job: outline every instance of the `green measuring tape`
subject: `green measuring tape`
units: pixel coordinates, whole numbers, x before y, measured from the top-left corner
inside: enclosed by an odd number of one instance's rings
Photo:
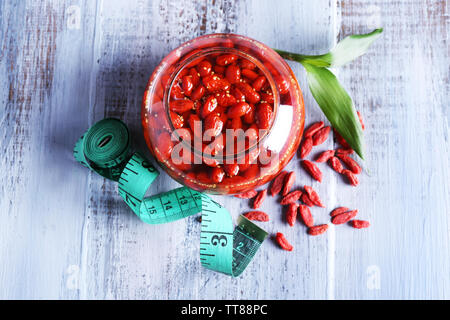
[[[118,182],[118,192],[135,214],[144,222],[150,224],[160,224],[174,221],[202,212],[200,244],[200,259],[203,267],[237,277],[244,271],[268,234],[243,216],[239,216],[237,227],[233,230],[233,224],[229,212],[219,204],[206,195],[186,187],[183,187],[149,197],[145,197],[146,192],[159,173],[151,163],[140,154],[130,152],[130,137],[128,129],[124,123],[118,119],[108,118],[100,121],[93,125],[77,142],[74,149],[74,156],[77,161],[104,177]]]

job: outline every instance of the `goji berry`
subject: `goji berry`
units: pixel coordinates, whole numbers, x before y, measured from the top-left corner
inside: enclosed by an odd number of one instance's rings
[[[325,122],[321,121],[313,124],[305,130],[304,134],[304,138],[312,137],[315,133],[323,127],[324,127],[324,123]]]
[[[341,136],[337,130],[333,128],[334,136],[336,140],[343,148],[347,149],[351,149],[350,145],[347,143],[345,139]]]
[[[339,173],[341,173],[344,168],[343,168],[342,164],[338,158],[336,157],[331,157],[328,161],[329,165],[333,168],[332,169]]]
[[[321,207],[325,207],[322,203],[320,198],[316,191],[311,187],[305,185],[304,188],[309,199],[315,205]]]
[[[307,205],[300,205],[298,208],[298,210],[302,219],[304,223],[307,227],[311,227],[314,225],[314,221],[310,210]]]
[[[260,91],[262,87],[263,87],[266,82],[266,78],[263,76],[259,76],[253,81],[252,85],[253,87],[256,91]]]
[[[351,172],[355,174],[359,174],[363,171],[362,170],[358,163],[353,159],[346,155],[342,154],[338,154],[337,157],[349,168]]]
[[[274,103],[274,97],[272,93],[270,92],[262,92],[260,93],[261,99],[262,102],[266,102],[270,104]]]
[[[241,72],[240,68],[236,65],[229,65],[226,69],[226,77],[228,81],[232,84],[238,83],[240,80],[241,76]]]
[[[350,209],[346,207],[339,207],[337,208],[332,211],[331,210],[330,216],[333,217],[340,214],[344,213],[348,211],[350,211]]]
[[[318,181],[321,182],[322,178],[322,173],[318,167],[313,163],[312,162],[307,160],[303,160],[301,163],[304,168],[312,177],[313,178]]]
[[[255,72],[249,69],[243,69],[242,71],[242,75],[251,80],[255,80],[258,76],[259,75]]]
[[[284,196],[288,194],[291,188],[295,181],[296,176],[294,171],[291,171],[286,175],[284,179],[284,183],[282,191],[282,196]]]
[[[191,98],[194,100],[198,100],[202,98],[206,92],[206,90],[204,86],[202,85],[198,85],[193,91],[191,95]]]
[[[341,173],[346,177],[349,183],[353,186],[357,186],[359,182],[355,174],[353,174],[350,170],[344,169]]]
[[[210,75],[212,70],[212,66],[210,62],[206,60],[204,60],[199,63],[198,64],[196,68],[201,77],[204,77]]]
[[[328,126],[320,129],[312,136],[313,144],[315,146],[322,144],[328,138],[331,128],[332,127]]]
[[[328,150],[323,152],[316,158],[315,162],[317,162],[322,163],[327,161],[332,157],[334,156],[335,152],[334,150]]]
[[[230,107],[227,113],[227,116],[230,118],[240,117],[244,115],[249,111],[250,107],[248,103],[244,102],[240,102]]]
[[[267,194],[267,190],[265,189],[260,191],[259,191],[253,202],[252,208],[255,209],[259,208],[263,202]]]
[[[224,170],[218,167],[214,167],[216,168],[212,168],[210,172],[210,176],[211,180],[215,183],[219,183],[222,182],[223,179],[225,174]]]
[[[203,118],[205,118],[210,114],[217,108],[218,104],[218,103],[217,99],[213,96],[212,95],[207,97],[205,102],[201,108],[200,110],[200,114],[199,115]]]
[[[277,242],[281,248],[288,251],[292,251],[293,250],[293,246],[290,244],[282,233],[278,232],[275,238]]]
[[[333,216],[331,220],[332,223],[338,225],[338,224],[342,224],[347,222],[354,218],[357,215],[358,211],[359,210],[353,210],[351,211],[350,211]]]
[[[184,118],[176,113],[172,111],[170,111],[170,115],[172,123],[175,129],[178,129],[183,127],[184,123]]]
[[[182,113],[192,109],[194,106],[194,105],[193,101],[186,99],[182,99],[184,100],[174,100],[169,103],[170,110],[171,110],[178,113]]]
[[[365,130],[365,127],[361,113],[358,111],[357,110],[357,114],[359,119],[360,125],[361,123],[362,130]]]
[[[303,193],[300,199],[304,204],[310,207],[314,206],[314,203],[311,201],[306,193]]]
[[[216,63],[221,66],[229,65],[230,64],[236,61],[238,57],[236,55],[230,54],[223,54],[225,55],[221,55],[216,58]]]
[[[336,155],[349,155],[354,153],[353,149],[349,148],[339,148],[337,149],[336,150]]]
[[[182,79],[182,87],[183,91],[186,96],[190,96],[194,87],[193,80],[192,82],[192,78],[189,74],[189,76],[184,76]]]
[[[303,193],[299,190],[294,190],[296,191],[293,191],[283,197],[280,203],[281,205],[285,205],[296,202],[298,200],[299,200]]]
[[[300,156],[302,159],[306,157],[311,151],[313,146],[313,141],[311,137],[309,137],[304,139],[300,149]]]
[[[263,129],[268,129],[270,126],[272,118],[272,109],[270,105],[266,103],[260,103],[256,108],[255,118],[258,128]]]
[[[227,90],[230,88],[230,84],[227,79],[224,79],[217,75],[210,75],[205,77],[204,78],[203,76],[202,81],[206,89],[211,92],[215,92],[223,90]]]
[[[323,225],[319,225],[313,226],[308,228],[308,234],[315,236],[318,235],[322,234],[326,232],[328,228],[328,225],[326,224],[321,224]]]
[[[272,182],[270,189],[270,192],[271,196],[274,196],[279,193],[282,189],[285,176],[288,172],[286,171],[281,171],[277,176]]]
[[[352,227],[355,228],[360,229],[364,228],[368,228],[370,226],[370,222],[368,221],[362,220],[358,220],[354,219],[356,220],[352,220],[349,222]]]
[[[261,211],[251,211],[244,214],[245,217],[250,220],[266,222],[269,221],[269,217],[265,212]]]
[[[237,88],[243,93],[247,101],[254,104],[260,101],[260,96],[249,84],[242,82],[236,84]]]
[[[290,203],[288,208],[286,212],[286,220],[291,227],[295,224],[296,219],[297,215],[298,204],[294,203]]]
[[[204,125],[205,135],[212,137],[216,137],[217,136],[221,133],[223,127],[223,123],[220,117],[215,113],[211,113],[211,114],[207,116],[204,122]]]
[[[237,103],[237,101],[235,97],[226,91],[221,91],[217,93],[216,93],[215,97],[216,97],[219,106],[226,107],[231,106]]]
[[[234,195],[234,197],[246,199],[250,199],[256,196],[258,192],[255,190],[249,190],[249,191],[242,193]]]

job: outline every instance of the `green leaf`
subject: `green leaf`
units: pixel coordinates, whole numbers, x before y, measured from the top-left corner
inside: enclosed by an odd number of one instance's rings
[[[292,53],[280,50],[276,50],[283,58],[299,62],[303,64],[305,63],[319,67],[339,67],[351,61],[364,54],[373,42],[380,36],[383,31],[383,28],[373,30],[371,33],[358,35],[351,35],[345,38],[341,41],[328,53],[320,55],[304,55]]]
[[[362,159],[364,159],[363,131],[351,98],[339,82],[333,73],[327,69],[314,66],[304,62],[303,64],[307,72],[308,84],[313,96],[323,112],[331,124],[341,135]]]

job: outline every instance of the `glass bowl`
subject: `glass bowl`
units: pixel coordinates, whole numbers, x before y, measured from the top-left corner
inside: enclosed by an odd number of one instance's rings
[[[305,114],[302,92],[290,67],[276,52],[262,43],[244,36],[232,34],[212,34],[199,37],[185,43],[167,55],[155,69],[147,85],[142,104],[142,122],[147,145],[163,169],[175,180],[195,190],[216,194],[234,194],[248,191],[266,183],[279,173],[292,158],[299,145],[303,131]]]

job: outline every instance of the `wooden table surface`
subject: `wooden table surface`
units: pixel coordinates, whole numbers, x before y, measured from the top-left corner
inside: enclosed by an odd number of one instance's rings
[[[450,298],[449,117],[449,2],[444,0],[376,1],[351,0],[279,1],[84,0],[50,1],[2,0],[0,4],[0,152],[0,299],[41,299],[435,299]],[[194,217],[161,226],[150,226],[143,223],[127,208],[117,193],[117,186],[80,166],[72,158],[72,148],[81,133],[96,121],[108,116],[121,118],[131,129],[139,148],[148,154],[141,132],[140,105],[146,82],[153,69],[166,54],[186,40],[208,33],[229,32],[246,35],[276,48],[310,54],[323,53],[348,34],[367,32],[380,25],[385,28],[383,35],[362,58],[335,71],[365,118],[366,169],[357,188],[351,187],[325,166],[323,183],[315,183],[299,166],[296,156],[287,167],[298,174],[296,185],[313,185],[327,205],[327,209],[312,209],[317,223],[329,223],[328,211],[340,205],[359,209],[359,216],[372,222],[368,230],[356,230],[346,226],[331,227],[324,236],[310,237],[300,223],[292,228],[285,223],[279,206],[272,197],[261,207],[273,217],[264,227],[269,233],[284,232],[296,248],[291,252],[282,251],[270,240],[266,241],[244,274],[236,279],[204,269],[199,262],[199,224]],[[307,88],[305,73],[299,64],[290,63],[303,90],[307,114],[306,124],[325,119]],[[249,209],[246,201],[228,197],[216,197],[235,217]],[[163,172],[151,191],[167,191],[178,185]],[[331,138],[316,151],[334,148]]]

